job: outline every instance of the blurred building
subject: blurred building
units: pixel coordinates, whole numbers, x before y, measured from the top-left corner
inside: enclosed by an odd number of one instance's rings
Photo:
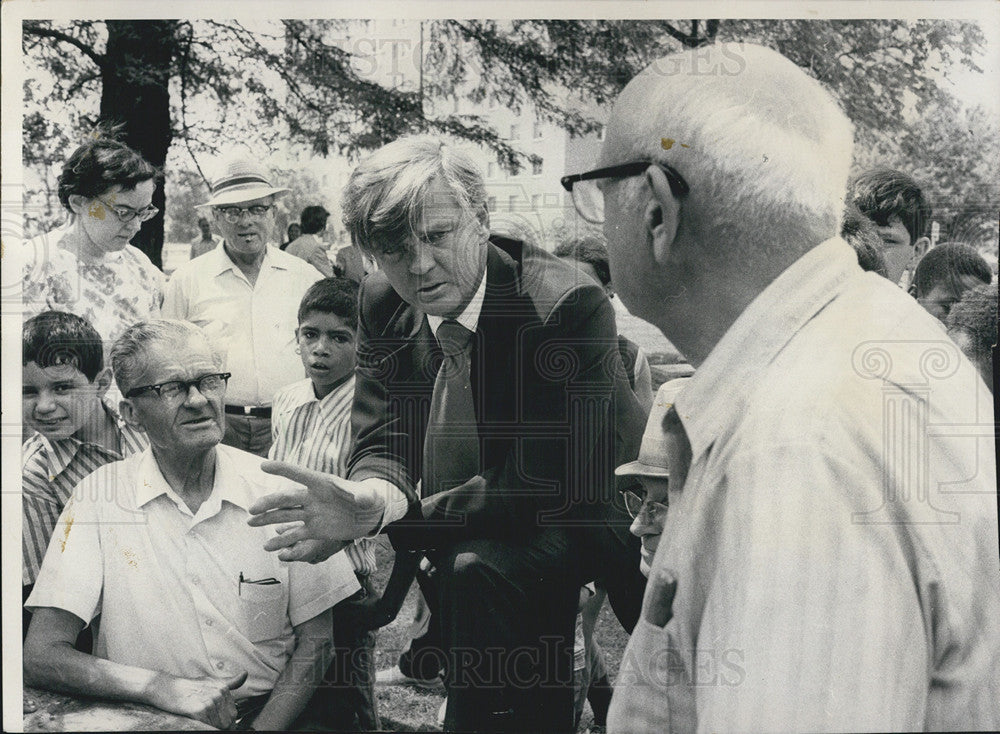
[[[476,104],[461,94],[454,97],[425,99],[425,111],[428,116],[456,114],[480,115],[514,148],[530,157],[516,174],[506,171],[487,148],[469,143],[469,149],[477,159],[485,176],[492,227],[496,231],[531,240],[551,251],[559,240],[593,227],[577,217],[570,198],[560,185],[559,179],[567,173],[583,171],[594,167],[602,134],[574,138],[557,126],[539,119],[533,106],[525,103],[519,112],[503,106],[491,99]],[[347,22],[338,32],[343,37],[327,39],[352,54],[354,72],[379,84],[409,91],[421,89],[422,74],[430,75],[424,53],[426,27],[418,20],[378,19]],[[322,203],[333,213],[329,227],[340,230],[339,195],[353,166],[352,162],[340,157],[310,160],[304,156],[300,163],[316,177],[326,198]],[[346,243],[342,232],[333,231],[329,238],[335,248]]]

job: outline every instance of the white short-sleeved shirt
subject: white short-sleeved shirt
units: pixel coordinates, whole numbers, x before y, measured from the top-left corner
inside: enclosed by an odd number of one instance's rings
[[[256,282],[252,285],[227,254],[224,247],[217,247],[204,255],[181,265],[175,270],[166,286],[162,313],[164,317],[190,321],[203,329],[214,345],[226,354],[226,369],[233,374],[227,385],[226,400],[228,404],[246,406],[252,405],[269,406],[277,389],[303,378],[303,368],[296,350],[297,311],[304,292],[323,275],[306,261],[268,245]]]
[[[293,627],[312,618],[360,589],[349,561],[341,553],[320,564],[286,563],[262,548],[274,530],[247,526],[248,508],[258,497],[289,486],[287,480],[261,472],[259,457],[228,446],[219,445],[213,492],[194,515],[165,481],[150,450],[100,468],[78,485],[59,519],[27,607],[60,607],[89,622],[100,613],[95,655],[117,662],[189,678],[207,676],[228,677],[246,670],[250,676],[236,694],[240,698],[270,693],[295,646]]]

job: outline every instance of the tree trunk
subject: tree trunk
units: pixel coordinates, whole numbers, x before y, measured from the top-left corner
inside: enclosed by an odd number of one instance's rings
[[[107,20],[108,37],[102,79],[103,85],[100,110],[101,121],[124,124],[124,142],[138,151],[152,164],[163,169],[172,136],[170,121],[169,84],[172,61],[176,45],[176,20]],[[152,202],[161,212],[145,224],[131,243],[148,255],[155,265],[162,267],[162,250],[164,235],[165,192],[162,180],[155,190]]]

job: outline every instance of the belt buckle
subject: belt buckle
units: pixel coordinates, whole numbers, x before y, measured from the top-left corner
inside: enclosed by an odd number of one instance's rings
[[[252,416],[253,412],[253,406],[244,405],[243,407],[242,405],[243,411],[245,416]]]

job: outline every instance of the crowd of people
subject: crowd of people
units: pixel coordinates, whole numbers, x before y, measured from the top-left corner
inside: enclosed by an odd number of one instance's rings
[[[728,48],[718,45],[676,54],[633,78],[615,101],[595,169],[562,178],[576,211],[594,232],[548,249],[492,231],[483,174],[453,143],[429,136],[400,137],[359,161],[339,202],[352,244],[332,263],[320,238],[330,214],[323,206],[308,206],[282,245],[274,205],[285,192],[256,159],[236,156],[219,161],[189,260],[167,278],[129,241],[157,211],[151,202],[162,173],[112,137],[94,137],[69,156],[58,181],[69,224],[34,243],[47,257],[25,274],[23,345],[23,574],[25,684],[72,694],[140,702],[224,729],[379,731],[375,683],[444,684],[443,728],[450,731],[568,732],[576,729],[586,700],[609,732],[1000,729],[1000,599],[993,391],[997,311],[996,274],[971,245],[926,238],[932,208],[906,172],[878,168],[849,180],[853,128],[831,95],[792,62],[766,47],[741,45],[742,71],[734,76],[699,73]],[[695,370],[655,389],[647,354],[617,331],[612,297],[665,334]],[[411,643],[392,669],[375,673],[375,630],[397,616],[415,579],[422,595]],[[616,676],[606,666],[594,627],[605,597],[630,638]],[[382,532],[391,540],[396,559],[384,589],[376,588],[374,537]]]

